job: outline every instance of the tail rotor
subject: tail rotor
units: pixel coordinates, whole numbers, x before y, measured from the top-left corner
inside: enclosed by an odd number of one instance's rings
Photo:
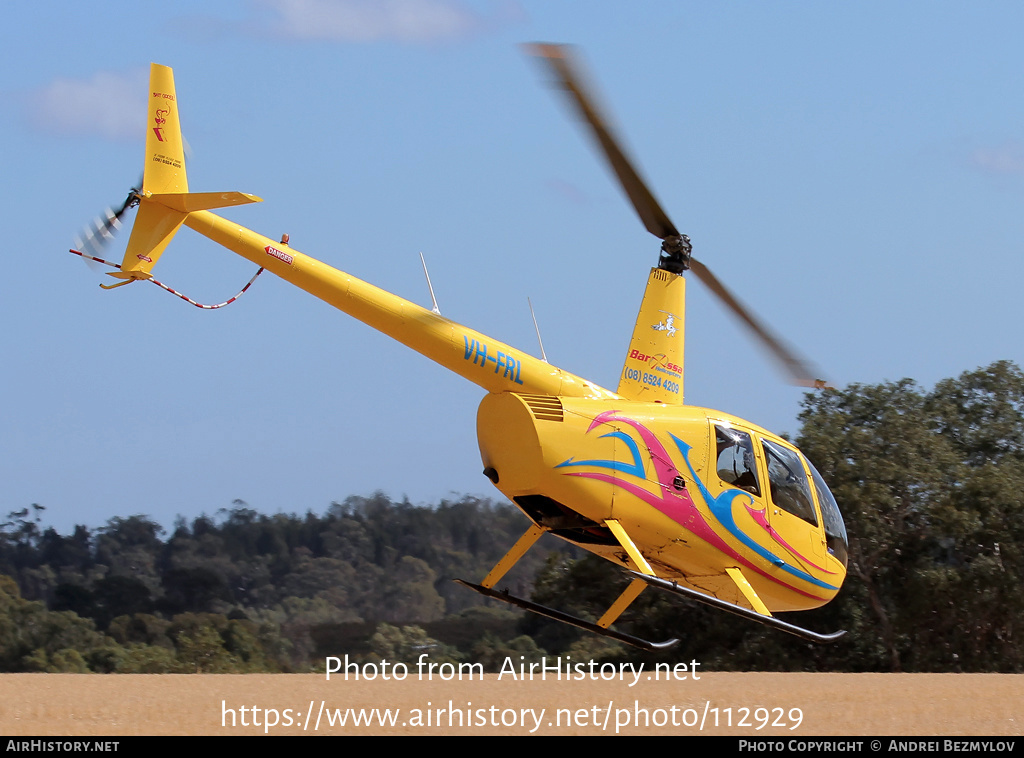
[[[139,194],[142,183],[141,176],[136,186],[132,187],[123,203],[116,208],[109,206],[81,231],[74,239],[74,251],[78,253],[90,268],[99,270],[97,263],[107,263],[101,256],[125,224],[122,220],[129,210],[139,205]]]

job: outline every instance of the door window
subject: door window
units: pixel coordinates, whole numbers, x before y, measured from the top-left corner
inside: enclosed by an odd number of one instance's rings
[[[809,482],[800,458],[797,453],[783,446],[762,438],[763,447],[765,454],[770,486],[770,494],[773,504],[815,526],[818,524]]]

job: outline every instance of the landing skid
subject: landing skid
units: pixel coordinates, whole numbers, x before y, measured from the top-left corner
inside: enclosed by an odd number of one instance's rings
[[[652,576],[630,571],[633,578],[641,580],[649,585],[742,617],[811,641],[824,644],[834,641],[846,634],[845,629],[829,634],[821,634],[790,624],[772,616],[766,616],[754,611],[680,585],[675,582]]]
[[[456,579],[455,581],[486,596],[579,628],[618,641],[649,651],[656,651],[668,649],[676,645],[680,640],[674,639],[659,643],[652,642],[630,635],[610,630],[584,620],[542,605],[511,595],[506,591],[498,591],[479,585]]]
[[[625,570],[632,576],[631,582],[596,624],[492,588],[546,531],[544,526],[534,523],[490,572],[480,586],[457,578],[455,581],[486,596],[608,638],[650,651],[664,650],[678,644],[678,639],[657,643],[608,629],[647,586],[652,586],[696,601],[799,637],[806,640],[824,644],[835,640],[846,634],[845,630],[829,634],[821,634],[784,622],[773,616],[738,567],[725,568],[726,573],[752,607],[746,608],[656,576],[653,570],[618,520],[607,519],[604,524],[623,548],[631,561],[640,571]]]

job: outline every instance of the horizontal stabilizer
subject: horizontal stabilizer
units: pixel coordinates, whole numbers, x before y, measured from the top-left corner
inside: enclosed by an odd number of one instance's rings
[[[147,279],[151,276],[150,272],[177,231],[191,212],[251,203],[262,201],[257,196],[239,192],[214,192],[210,193],[167,193],[143,195],[140,200],[139,210],[119,272],[110,273],[113,277],[121,279]]]
[[[202,210],[207,210],[253,203],[262,202],[261,198],[250,194],[238,192],[207,192],[205,193],[165,193],[149,195],[149,199],[174,210],[185,213]]]

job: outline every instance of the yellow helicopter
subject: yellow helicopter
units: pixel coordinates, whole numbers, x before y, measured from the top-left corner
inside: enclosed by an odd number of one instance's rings
[[[730,414],[683,404],[685,271],[690,270],[734,311],[787,367],[799,384],[825,386],[747,311],[693,255],[689,237],[678,232],[621,149],[584,87],[569,47],[533,44],[528,50],[548,66],[586,122],[648,231],[663,240],[658,265],[651,270],[616,391],[611,391],[338,270],[290,247],[286,236],[277,242],[210,212],[214,209],[261,201],[241,192],[195,193],[188,189],[177,99],[171,68],[152,63],[143,180],[120,209],[97,223],[93,236],[106,236],[130,207],[139,207],[127,247],[109,289],[140,281],[159,283],[150,272],[181,225],[186,226],[260,266],[299,287],[487,390],[478,410],[477,429],[484,474],[529,517],[532,525],[480,584],[456,580],[484,595],[650,651],[674,645],[677,641],[653,642],[610,628],[630,604],[650,585],[814,641],[829,642],[845,633],[821,634],[780,620],[773,613],[817,608],[835,597],[846,575],[848,540],[837,503],[813,465],[790,442]],[[628,572],[633,580],[597,622],[580,619],[496,589],[504,574],[547,532],[610,561]]]

